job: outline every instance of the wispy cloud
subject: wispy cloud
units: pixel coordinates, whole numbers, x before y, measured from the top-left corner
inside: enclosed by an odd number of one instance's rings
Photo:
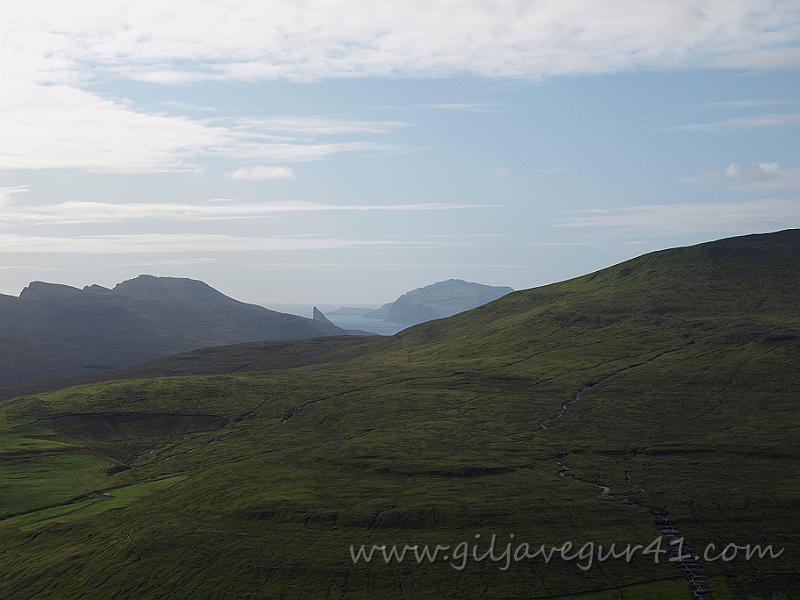
[[[407,126],[407,124],[399,121],[376,121],[337,119],[320,116],[303,117],[291,116],[283,116],[281,117],[259,118],[251,117],[234,119],[230,122],[232,127],[252,132],[259,131],[281,133],[304,136],[319,136],[361,134],[375,134],[386,133],[399,128]]]
[[[236,145],[211,151],[229,158],[235,158],[249,160],[259,160],[279,162],[299,162],[320,160],[336,154],[345,153],[391,151],[396,151],[400,149],[397,145],[369,142],[302,143],[269,143],[265,142],[240,140]]]
[[[7,270],[14,270],[37,271],[62,271],[65,269],[53,267],[46,267],[27,265],[0,265],[0,271]]]
[[[22,185],[20,186],[4,186],[0,187],[0,208],[7,204],[11,201],[18,195],[29,191],[29,186]]]
[[[599,235],[583,235],[574,237],[570,239],[548,240],[537,240],[522,242],[517,245],[525,247],[540,247],[544,248],[575,247],[602,245],[607,246],[611,244],[616,245],[636,245],[648,243],[646,240],[631,240],[629,236],[624,234],[612,234],[608,232],[604,232]]]
[[[221,199],[194,203],[164,202],[128,202],[124,203],[73,201],[33,206],[7,201],[0,215],[0,224],[10,225],[27,223],[34,224],[62,224],[105,223],[144,219],[191,221],[267,218],[282,214],[320,212],[370,212],[374,211],[397,212],[441,211],[498,208],[497,204],[463,203],[374,203],[332,204],[296,201],[274,202],[243,202],[226,199]],[[17,189],[6,195],[8,199],[22,191]]]
[[[800,226],[800,200],[764,200],[744,202],[663,204],[577,211],[555,226],[563,228],[608,228],[612,230],[628,230],[655,235],[691,233],[745,233],[757,231],[769,231]]]
[[[0,148],[0,169],[76,169],[123,172],[190,171],[200,169],[206,162],[220,158],[272,162],[291,162],[320,160],[339,153],[372,152],[398,149],[395,145],[364,140],[317,140],[314,135],[330,135],[337,130],[337,120],[307,122],[302,119],[275,125],[284,129],[272,129],[273,133],[288,132],[290,125],[302,129],[303,139],[268,134],[264,123],[239,119],[235,121],[208,120],[137,110],[128,103],[101,98],[91,93],[64,85],[46,85],[14,80],[4,83],[4,92],[0,97],[0,128],[4,133],[5,142]],[[375,131],[386,132],[385,124],[376,125],[371,131],[364,121],[357,130],[352,121],[344,121],[338,127],[338,131],[370,135]]]
[[[718,183],[739,189],[760,192],[766,192],[779,190],[800,188],[800,168],[783,168],[778,162],[764,162],[742,165],[732,163],[722,170],[703,173],[696,177],[692,178],[692,181]]]
[[[385,106],[381,108],[413,110],[429,110],[459,112],[484,113],[501,112],[508,110],[507,105],[499,103],[477,102],[441,102],[437,103],[426,103]]]
[[[118,262],[110,263],[116,266],[139,267],[153,267],[176,266],[191,266],[211,264],[216,264],[220,262],[219,258],[209,257],[192,257],[189,256],[180,258],[164,258],[156,261],[150,260],[145,260]]]
[[[235,180],[243,180],[256,181],[276,179],[291,179],[295,177],[295,172],[291,167],[279,166],[251,166],[249,167],[241,167],[225,174],[227,178]]]
[[[730,100],[707,102],[701,105],[712,108],[730,108],[734,109],[757,108],[767,106],[773,106],[791,104],[793,103],[791,101],[778,99],[742,99],[738,100]]]
[[[534,169],[533,172],[540,174],[563,174],[573,172],[574,170],[570,168],[542,168],[538,169]]]
[[[175,109],[180,111],[201,112],[213,112],[215,109],[211,107],[175,100],[169,100],[161,103],[162,106]]]
[[[770,128],[795,125],[800,124],[800,113],[773,113],[730,118],[709,122],[689,124],[676,127],[677,130],[702,132],[727,131],[744,131],[765,128]]]
[[[336,263],[281,263],[261,263],[249,265],[249,268],[257,269],[283,271],[326,269],[334,268],[339,269],[343,268],[360,269],[377,269],[381,270],[392,269],[410,269],[441,268],[487,268],[510,269],[528,269],[533,267],[529,264],[461,263]]]
[[[0,234],[0,252],[27,253],[53,253],[114,254],[137,254],[275,251],[333,250],[349,248],[453,247],[463,246],[463,243],[425,240],[350,239],[311,236],[287,237],[250,237],[215,234],[151,234],[142,234],[59,236],[45,236],[9,234]]]
[[[82,69],[76,58],[66,58],[60,45],[70,39],[68,33],[41,32],[32,24],[15,25],[13,19],[0,22],[0,36],[3,40],[3,92],[0,96],[0,127],[5,141],[0,147],[0,169],[73,169],[119,172],[194,171],[219,158],[266,162],[290,162],[320,160],[339,153],[372,152],[398,149],[384,140],[378,143],[368,138],[400,127],[397,123],[344,120],[320,117],[286,116],[274,119],[202,117],[143,109],[124,99],[102,97],[81,87],[84,79],[99,74],[95,71]],[[331,139],[335,135],[358,135],[361,139]],[[193,113],[197,111],[184,106],[182,110]],[[77,39],[71,41],[83,48]]]
[[[560,247],[583,246],[592,245],[600,242],[595,242],[583,240],[559,240],[557,241],[535,241],[522,243],[521,246],[538,247]]]

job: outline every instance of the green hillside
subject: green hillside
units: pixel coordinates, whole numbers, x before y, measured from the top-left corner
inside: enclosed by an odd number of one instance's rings
[[[717,599],[794,598],[800,586],[800,460],[800,420],[797,409],[800,365],[800,230],[737,238],[650,254],[580,278],[512,294],[470,312],[411,328],[392,338],[332,338],[208,349],[154,362],[127,373],[135,379],[91,383],[0,403],[0,598],[410,598]],[[641,544],[684,537],[691,555],[711,544],[770,544],[785,551],[777,559],[654,562],[652,555],[603,562],[584,570],[581,560],[524,560],[503,571],[501,563],[471,561],[460,571],[441,560],[435,564],[352,563],[350,545],[479,543],[482,555],[494,533],[500,549],[509,541],[559,546],[564,543]]]

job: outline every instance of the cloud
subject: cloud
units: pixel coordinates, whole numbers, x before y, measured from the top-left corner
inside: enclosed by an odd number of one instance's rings
[[[308,236],[255,238],[216,234],[151,234],[88,235],[67,237],[59,236],[30,236],[14,234],[0,234],[0,252],[19,253],[49,253],[112,254],[147,254],[170,253],[271,251],[332,250],[350,248],[447,247],[463,247],[463,243],[423,240],[413,240],[349,239]]]
[[[130,172],[197,170],[214,157],[270,162],[318,160],[339,152],[380,151],[391,147],[364,140],[318,143],[308,137],[339,135],[375,135],[396,129],[400,124],[306,117],[224,122],[196,118],[204,111],[169,100],[169,114],[145,110],[125,100],[100,96],[94,83],[124,78],[155,84],[185,84],[200,81],[309,80],[374,77],[440,77],[527,78],[648,69],[715,67],[755,69],[798,65],[800,4],[778,0],[679,0],[655,3],[645,0],[590,1],[444,0],[386,0],[368,7],[355,0],[312,0],[303,3],[278,0],[241,0],[234,2],[95,0],[67,3],[49,0],[4,3],[0,31],[3,52],[0,103],[0,130],[5,138],[0,153],[0,169],[79,169]],[[496,110],[480,103],[445,102],[428,106],[441,110]],[[276,140],[274,133],[302,136],[303,140]],[[173,114],[183,108],[194,118]]]
[[[479,112],[496,112],[505,110],[505,106],[500,104],[490,103],[462,102],[452,102],[448,103],[440,103],[424,105],[420,105],[421,107],[435,110],[454,111]]]
[[[497,103],[469,102],[444,102],[440,103],[429,103],[389,106],[385,106],[381,108],[420,110],[433,110],[463,112],[474,112],[478,113],[489,112],[502,112],[507,110],[506,105]]]
[[[786,48],[756,50],[749,52],[736,53],[725,56],[721,56],[714,61],[716,65],[727,68],[729,67],[753,69],[759,70],[764,69],[787,69],[800,67],[800,48],[794,47],[788,47]]]
[[[23,206],[7,200],[0,217],[0,225],[35,224],[71,224],[106,223],[145,219],[154,219],[188,221],[199,221],[265,218],[281,214],[319,212],[370,212],[374,211],[405,212],[460,210],[499,207],[491,204],[447,203],[353,204],[331,204],[298,201],[245,203],[233,200],[214,200],[196,203],[162,202],[128,202],[124,203],[73,201],[33,206]],[[22,190],[15,190],[8,199]],[[4,188],[0,188],[0,200],[2,195]]]
[[[398,121],[375,121],[336,119],[319,116],[304,117],[290,116],[259,118],[251,117],[232,120],[232,127],[239,129],[244,129],[248,131],[262,131],[307,136],[319,136],[357,134],[382,134],[408,125]]]
[[[181,101],[174,100],[162,101],[161,105],[181,111],[200,112],[213,112],[214,108],[207,106],[199,105]]]
[[[730,164],[723,170],[703,174],[694,180],[708,181],[720,183],[742,189],[761,192],[788,189],[800,188],[800,168],[782,168],[780,164],[776,162],[768,163],[752,163],[748,165]]]
[[[181,258],[173,258],[169,259],[165,258],[155,261],[151,260],[122,262],[114,262],[114,266],[141,267],[153,267],[176,266],[191,266],[220,263],[219,259],[211,257],[185,257]]]
[[[300,140],[285,136],[277,139],[263,131],[264,124],[250,123],[250,130],[246,121],[199,120],[187,117],[142,111],[123,101],[105,99],[91,93],[65,85],[44,85],[19,80],[3,83],[4,90],[0,97],[0,127],[5,140],[0,149],[0,169],[78,169],[119,172],[191,171],[216,158],[286,162],[320,160],[341,152],[368,152],[397,149],[394,145],[367,141],[319,142],[307,136],[316,132],[307,127],[305,139]],[[353,130],[352,121],[344,121],[340,128]],[[338,121],[328,120],[325,125],[332,131]],[[371,133],[365,121],[359,132]],[[384,131],[385,125],[377,125],[372,129]]]
[[[85,0],[78,3],[31,0],[6,4],[0,29],[3,48],[0,128],[5,134],[0,156],[0,169],[63,168],[134,172],[195,170],[214,156],[280,162],[322,159],[336,153],[387,149],[366,141],[316,144],[305,141],[272,139],[264,130],[302,136],[372,135],[396,129],[400,124],[390,122],[338,121],[321,117],[281,118],[224,123],[144,110],[124,100],[99,96],[89,84],[123,77],[156,84],[182,84],[199,81],[308,80],[369,77],[448,77],[466,75],[488,78],[528,78],[647,69],[714,67],[757,69],[800,65],[800,4],[778,0],[681,0],[653,3],[646,0],[525,2],[510,0],[386,0],[366,9],[356,0],[315,0],[299,3],[271,0],[241,0],[234,3],[177,1]],[[441,110],[496,110],[487,104],[463,102],[444,102],[427,106]],[[719,124],[699,124],[688,129],[762,127],[733,119]],[[170,109],[198,110],[170,100]]]
[[[110,76],[106,70],[85,66],[86,43],[71,29],[80,23],[91,24],[105,12],[97,5],[98,14],[75,15],[61,23],[56,17],[60,11],[54,5],[53,22],[45,18],[15,20],[15,10],[0,21],[3,58],[1,63],[0,124],[4,142],[0,147],[0,169],[72,169],[119,172],[194,171],[219,158],[272,162],[290,162],[320,160],[341,152],[371,152],[397,148],[384,142],[377,144],[366,139],[330,140],[335,132],[368,136],[389,131],[400,125],[394,123],[288,116],[272,119],[213,119],[174,114],[179,108],[194,113],[199,112],[184,105],[172,103],[168,112],[146,110],[124,99],[103,97],[86,89],[88,83]]]
[[[88,0],[66,6],[54,0],[32,0],[3,7],[15,49],[51,53],[50,73],[63,79],[89,65],[140,81],[179,84],[203,80],[308,79],[377,76],[445,76],[468,74],[484,77],[539,77],[553,75],[609,72],[630,69],[718,66],[747,69],[798,66],[798,3],[779,0],[678,0],[655,3],[645,0],[595,2],[591,0],[529,2],[509,0],[388,0],[366,7],[358,0],[313,0],[299,4],[277,0],[243,0],[233,3],[174,1],[167,6],[154,1]]]
[[[418,239],[422,238],[427,239],[464,238],[502,238],[510,236],[506,233],[441,233],[437,234],[419,234],[412,237]],[[401,235],[392,235],[385,237],[401,239],[406,239],[413,236]]]
[[[243,141],[223,154],[227,157],[251,160],[298,162],[320,160],[339,153],[354,152],[398,151],[398,146],[368,142],[350,142],[305,144],[301,143],[265,143],[257,141],[251,142]]]
[[[800,114],[794,113],[773,113],[731,118],[703,123],[698,123],[680,126],[676,130],[703,132],[726,131],[743,131],[800,124]]]
[[[121,102],[103,99],[93,94],[65,85],[39,85],[19,83],[0,95],[0,128],[4,133],[5,142],[0,147],[0,169],[34,169],[63,168],[137,172],[157,170],[187,170],[196,168],[195,158],[213,149],[235,147],[240,140],[227,128],[209,126],[192,119],[137,111]]]
[[[295,173],[292,168],[283,166],[253,166],[251,167],[241,167],[226,174],[227,178],[235,180],[246,180],[255,181],[277,179],[291,179],[295,177]]]
[[[527,242],[519,245],[533,247],[558,247],[581,246],[593,245],[600,242],[594,242],[583,240],[562,240],[560,241],[539,241]]]
[[[756,108],[764,106],[769,106],[791,104],[789,101],[776,99],[749,99],[745,100],[732,100],[709,102],[703,104],[703,106],[714,108]]]
[[[539,174],[560,174],[569,173],[575,170],[571,168],[542,168],[540,169],[534,169],[532,172]]]
[[[457,268],[461,269],[468,268],[490,268],[529,269],[533,266],[529,264],[491,264],[483,263],[479,264],[461,263],[263,263],[249,265],[249,268],[256,269],[283,271],[318,269],[344,269],[348,268],[357,269],[368,269],[373,268],[382,270],[391,269],[410,269],[439,268]]]
[[[29,190],[29,186],[21,186],[0,186],[0,208],[8,204],[19,194],[27,192]]]
[[[764,200],[745,202],[667,204],[578,211],[557,226],[563,228],[602,228],[634,230],[638,233],[658,234],[708,233],[723,233],[730,234],[777,230],[800,226],[800,199],[786,200]]]
[[[33,271],[31,270],[48,271],[62,271],[65,269],[57,268],[53,267],[53,268],[37,266],[27,265],[0,265],[0,270],[26,270]]]

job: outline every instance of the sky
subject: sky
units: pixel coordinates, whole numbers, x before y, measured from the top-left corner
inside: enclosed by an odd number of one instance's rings
[[[521,289],[573,277],[654,250],[731,236],[800,226],[800,3],[795,0],[606,0],[434,0],[156,1],[84,0],[72,3],[31,0],[4,5],[0,26],[0,293],[16,294],[32,280],[109,286],[142,273],[197,278],[236,298],[257,303],[373,304],[389,301],[408,290],[451,277]]]

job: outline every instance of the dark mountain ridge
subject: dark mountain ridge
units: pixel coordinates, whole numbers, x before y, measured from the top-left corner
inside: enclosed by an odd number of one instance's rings
[[[197,280],[144,275],[119,284],[112,290],[95,285],[82,289],[60,284],[33,282],[16,298],[8,296],[0,300],[0,380],[12,380],[79,375],[99,370],[115,369],[197,348],[252,341],[294,339],[346,334],[333,324],[269,310],[260,306],[240,302]]]

